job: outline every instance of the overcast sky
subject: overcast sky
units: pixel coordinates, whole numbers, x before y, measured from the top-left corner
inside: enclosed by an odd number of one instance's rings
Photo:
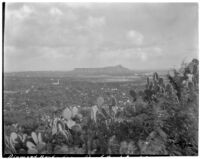
[[[76,67],[100,67],[116,65],[120,64],[131,69],[163,69],[172,67],[175,65],[179,66],[182,60],[198,57],[198,5],[194,3],[183,4],[167,3],[157,4],[159,3],[147,3],[145,4],[139,3],[68,3],[6,3],[5,40],[5,47],[4,58],[5,71],[26,71],[31,70],[35,71],[42,70],[70,70]]]

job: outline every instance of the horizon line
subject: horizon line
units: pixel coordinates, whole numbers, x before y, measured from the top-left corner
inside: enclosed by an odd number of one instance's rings
[[[7,71],[3,70],[3,74],[6,73],[18,73],[33,72],[67,72],[74,71],[75,68],[71,69],[73,70],[26,70],[12,71]],[[161,69],[163,68],[159,69],[131,69],[127,68],[131,71],[136,71],[136,72],[140,71],[144,72],[145,71],[151,72],[152,71],[166,71],[174,68],[171,68],[173,67],[169,68],[165,68]],[[96,67],[99,68],[104,68],[102,67]]]

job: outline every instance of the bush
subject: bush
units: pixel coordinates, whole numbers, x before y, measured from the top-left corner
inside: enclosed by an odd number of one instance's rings
[[[22,128],[21,133],[26,133],[31,139],[31,132],[36,131],[42,131],[45,144],[43,152],[52,154],[124,154],[147,155],[185,155],[189,156],[198,155],[198,97],[199,93],[198,86],[198,71],[199,63],[197,59],[193,59],[189,64],[182,65],[182,68],[178,71],[173,69],[172,74],[167,74],[168,82],[164,83],[164,80],[156,73],[153,74],[153,78],[151,81],[148,77],[145,90],[138,93],[133,90],[129,91],[133,99],[132,105],[123,106],[124,109],[119,111],[117,117],[113,116],[113,112],[108,111],[102,107],[98,106],[98,110],[96,116],[97,120],[91,120],[91,108],[82,108],[79,113],[82,113],[83,119],[76,120],[73,116],[71,123],[77,123],[72,128],[67,125],[68,120],[61,118],[54,118],[47,122],[41,123],[36,116],[25,116],[25,121],[15,116],[11,119],[6,115],[4,124],[13,124],[16,117],[16,120]],[[5,152],[8,153],[12,153],[12,146],[9,148],[9,143],[5,143],[7,146]],[[8,127],[6,129],[6,133],[13,130]],[[52,123],[58,121],[56,125]],[[44,127],[42,130],[38,127]],[[23,151],[18,151],[15,153],[19,153]],[[70,111],[68,108],[68,113],[69,115]],[[36,149],[38,146],[36,143]]]

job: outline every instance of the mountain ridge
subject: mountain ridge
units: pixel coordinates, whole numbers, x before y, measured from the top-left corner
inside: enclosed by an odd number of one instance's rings
[[[31,71],[15,72],[5,73],[5,75],[9,75],[14,76],[12,75],[33,76],[76,76],[96,76],[101,75],[118,76],[124,76],[135,75],[135,71],[134,71],[122,66],[123,65],[117,65],[113,66],[102,67],[90,68],[74,68],[73,70],[69,71]]]
[[[78,74],[92,75],[92,74],[96,75],[100,74],[100,75],[104,74],[102,75],[122,75],[133,74],[134,72],[134,71],[124,67],[121,65],[117,65],[113,66],[102,67],[90,68],[74,68],[71,72],[71,73]]]

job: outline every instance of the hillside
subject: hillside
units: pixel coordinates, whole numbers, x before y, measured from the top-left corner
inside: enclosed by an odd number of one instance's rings
[[[118,66],[113,66],[97,68],[76,68],[70,71],[33,71],[15,72],[11,72],[7,73],[5,72],[4,76],[12,76],[29,77],[61,77],[86,76],[90,75],[91,76],[99,76],[103,75],[116,76],[128,76],[135,75],[135,72],[131,70],[120,65],[116,65]]]
[[[89,75],[134,75],[134,71],[131,70],[122,66],[123,65],[118,65],[116,66],[103,67],[97,68],[76,68],[72,71],[70,72],[73,74]]]

